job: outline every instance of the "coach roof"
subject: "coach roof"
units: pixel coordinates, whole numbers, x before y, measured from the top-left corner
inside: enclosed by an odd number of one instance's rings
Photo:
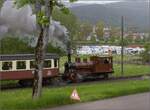
[[[4,61],[8,60],[6,61],[11,60],[30,60],[35,58],[34,54],[8,54],[10,55],[6,54],[8,55],[4,54],[6,55],[0,55],[0,61]],[[47,53],[45,57],[45,59],[58,59],[59,57],[59,55],[58,54],[48,53]]]

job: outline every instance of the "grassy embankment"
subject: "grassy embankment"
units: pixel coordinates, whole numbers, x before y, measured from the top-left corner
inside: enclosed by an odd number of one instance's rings
[[[13,110],[11,109],[17,110],[26,109],[24,110],[30,109],[34,109],[51,107],[68,104],[75,103],[70,100],[70,95],[72,91],[75,86],[65,86],[67,87],[53,88],[43,88],[43,94],[40,100],[33,101],[31,97],[32,90],[31,89],[11,90],[5,91],[1,91],[0,96],[0,108],[3,110]],[[150,80],[138,80],[136,81],[123,81],[107,83],[100,83],[88,84],[76,85],[76,87],[80,96],[81,100],[81,102],[93,101],[96,100],[108,98],[119,96],[136,93],[145,92],[149,91],[150,89]]]
[[[148,65],[137,65],[129,64],[125,64],[124,67],[124,76],[130,76],[141,75],[150,74],[150,66]],[[121,76],[121,65],[117,64],[114,64],[114,69],[115,73],[114,71],[114,76],[117,76],[115,77],[120,76]]]

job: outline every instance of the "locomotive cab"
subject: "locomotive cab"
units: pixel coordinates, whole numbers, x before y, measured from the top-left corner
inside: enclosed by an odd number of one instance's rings
[[[103,72],[106,73],[113,73],[113,63],[112,56],[103,56],[105,57],[101,56],[103,57],[93,56],[89,59],[96,65],[94,67],[95,73]]]

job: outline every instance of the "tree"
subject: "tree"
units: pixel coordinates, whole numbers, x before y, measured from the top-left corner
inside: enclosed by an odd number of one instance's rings
[[[56,7],[57,7],[63,12],[66,14],[70,13],[69,12],[68,8],[67,8],[58,0],[16,0],[16,4],[20,7],[22,7],[28,4],[32,4],[34,8],[33,7],[33,12],[35,12],[36,17],[37,29],[38,39],[37,44],[35,48],[35,65],[33,89],[33,94],[32,92],[33,99],[39,98],[41,96],[42,90],[42,73],[44,60],[46,47],[47,47],[49,37],[53,37],[49,35],[49,29],[51,25],[53,9]],[[68,0],[71,2],[77,1],[75,0]]]
[[[114,37],[119,38],[121,36],[120,33],[121,35],[120,31],[121,31],[120,27],[111,26],[111,28],[110,33],[112,37]]]
[[[73,37],[77,34],[77,33],[79,29],[79,25],[78,20],[74,14],[73,15],[71,11],[69,14],[65,14],[61,12],[58,8],[55,8],[53,12],[53,19],[57,21],[60,21],[62,25],[64,25],[68,30],[72,38]]]
[[[70,40],[71,44],[71,48],[75,48],[75,44],[74,40],[79,36],[77,35],[79,31],[79,25],[78,20],[74,14],[73,15],[71,11],[69,14],[65,14],[61,12],[58,8],[54,8],[53,15],[53,19],[57,21],[60,21],[62,25],[63,25],[68,29],[69,33]]]
[[[48,42],[47,51],[49,53],[56,53],[60,55],[61,56],[63,56],[65,54],[65,50],[64,52],[61,48],[58,47],[55,47],[49,43]]]
[[[21,38],[20,36],[7,34],[8,35],[2,36],[4,37],[0,39],[1,44],[0,47],[0,54],[25,54],[34,53],[34,47],[31,47],[31,45],[28,39],[28,37],[26,40]],[[48,42],[47,51],[49,53],[56,53],[60,55],[64,55],[65,53],[63,50],[58,47],[55,47],[49,43]]]
[[[88,22],[82,22],[84,23],[80,23],[80,25],[78,35],[78,40],[86,40],[88,36],[89,36],[92,31],[92,25]]]
[[[96,32],[97,36],[101,39],[103,39],[103,35],[104,23],[103,21],[99,21],[96,25]]]
[[[1,45],[0,46],[1,46],[0,50],[0,54],[14,54],[18,53],[16,54],[25,53],[33,53],[34,51],[34,49],[33,48],[29,46],[28,42],[22,41],[24,40],[18,39],[20,38],[16,36],[15,38],[13,35],[13,37],[9,35],[6,36],[1,39],[0,38]]]
[[[150,42],[146,42],[148,43],[145,43],[144,47],[145,49],[145,51],[141,54],[143,62],[148,63],[150,63]]]
[[[0,0],[0,8],[1,8],[4,2],[4,0]]]

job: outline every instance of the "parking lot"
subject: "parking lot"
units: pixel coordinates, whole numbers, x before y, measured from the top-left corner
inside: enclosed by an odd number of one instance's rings
[[[94,55],[92,54],[107,55],[108,55],[110,51],[112,54],[120,55],[121,53],[121,46],[113,46],[103,45],[101,46],[81,46],[77,48],[77,54],[83,55],[88,54],[88,55],[90,54]],[[138,55],[144,51],[146,49],[139,47],[124,47],[124,54],[129,55]]]

